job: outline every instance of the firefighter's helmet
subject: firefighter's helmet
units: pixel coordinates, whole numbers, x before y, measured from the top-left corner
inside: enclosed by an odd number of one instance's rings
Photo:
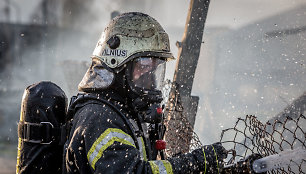
[[[169,38],[168,35],[157,21],[153,18],[148,15],[142,13],[136,12],[131,12],[129,13],[125,13],[119,16],[115,17],[104,31],[101,36],[94,50],[92,57],[100,59],[104,63],[111,68],[118,68],[120,67],[130,60],[139,57],[157,57],[165,59],[174,59],[173,55],[170,52]]]
[[[105,29],[97,43],[92,55],[92,65],[87,72],[79,85],[79,89],[82,91],[91,90],[102,90],[107,88],[112,85],[116,78],[122,78],[115,74],[117,74],[125,68],[125,74],[128,79],[128,83],[132,90],[137,88],[148,89],[157,89],[163,79],[165,71],[165,62],[174,58],[170,50],[169,39],[168,35],[158,22],[153,18],[148,15],[138,12],[131,12],[122,14],[114,18]]]

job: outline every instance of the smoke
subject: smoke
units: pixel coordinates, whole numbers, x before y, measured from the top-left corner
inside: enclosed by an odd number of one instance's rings
[[[218,141],[221,130],[228,128],[233,126],[238,117],[243,117],[246,115],[255,115],[263,123],[274,117],[281,112],[296,99],[300,97],[305,91],[304,86],[306,82],[305,56],[306,50],[304,46],[306,35],[305,30],[306,22],[305,5],[304,5],[258,20],[250,24],[235,29],[215,27],[216,28],[208,28],[204,34],[204,41],[207,45],[202,48],[201,53],[203,57],[199,61],[194,85],[193,92],[200,95],[199,111],[197,116],[196,127],[201,133],[198,133],[200,139],[206,143],[212,143]]]
[[[39,1],[31,0],[26,5],[18,1],[14,2],[17,6],[26,8],[21,9],[22,18],[18,21],[13,9],[11,10],[9,23],[4,25],[8,28],[5,35],[10,36],[8,43],[10,47],[10,53],[6,56],[10,62],[6,63],[5,68],[1,75],[0,87],[2,92],[0,102],[2,106],[0,109],[0,140],[15,143],[17,142],[17,124],[19,117],[20,105],[23,91],[27,86],[40,81],[52,81],[61,87],[69,98],[73,95],[77,95],[77,87],[90,63],[90,56],[101,33],[111,18],[111,14],[114,10],[122,13],[130,11],[140,11],[149,14],[158,20],[170,35],[172,49],[175,56],[177,51],[175,45],[175,41],[180,39],[183,32],[185,17],[187,13],[187,8],[182,5],[184,4],[188,5],[188,2],[178,5],[184,11],[177,11],[171,14],[168,10],[169,2],[165,2],[160,0],[155,2],[147,1],[140,2],[135,0],[129,2],[122,0],[113,1],[101,0],[94,0],[84,2],[80,0],[52,1]],[[169,72],[167,78],[171,79],[173,73]],[[22,24],[10,24],[10,22],[19,22]],[[159,9],[163,9],[164,13],[160,13]],[[172,64],[172,71],[174,66],[174,61]]]
[[[200,58],[193,90],[193,95],[198,95],[200,99],[199,111],[196,122],[196,131],[203,142],[210,143],[217,142],[222,129],[233,123],[233,118],[248,114],[256,114],[263,115],[263,119],[276,113],[287,105],[278,96],[285,97],[288,103],[304,91],[301,84],[305,83],[305,32],[294,35],[277,38],[265,38],[265,32],[280,31],[292,27],[305,26],[305,13],[293,11],[300,4],[305,4],[304,0],[275,0],[267,2],[247,2],[243,0],[228,1],[224,0],[213,0],[210,4]],[[19,6],[21,16],[18,20],[17,8],[12,8],[9,23],[18,23],[15,27],[7,23],[6,27],[11,27],[13,31],[9,32],[10,38],[10,51],[8,55],[10,61],[1,74],[0,89],[1,93],[0,106],[0,140],[17,143],[17,123],[19,119],[20,104],[23,91],[27,86],[42,80],[52,81],[62,87],[69,98],[77,93],[77,85],[85,72],[90,62],[90,56],[101,33],[109,21],[113,11],[125,12],[136,11],[147,13],[159,21],[169,35],[172,53],[176,56],[177,52],[176,41],[180,41],[183,35],[189,5],[189,1],[165,0],[128,0],[93,0],[89,1],[77,0],[55,1],[49,0],[50,6],[56,8],[56,17],[52,18],[52,9],[47,9],[48,19],[53,21],[46,24],[40,0],[33,0],[25,2],[15,0],[15,7]],[[281,68],[287,68],[289,75],[284,81],[278,74],[262,71],[265,75],[259,74],[260,78],[254,78],[251,70],[259,70],[274,65],[279,61],[284,62],[274,67]],[[172,80],[176,61],[168,62],[166,78]],[[268,73],[273,79],[277,79],[275,84],[271,84],[261,90],[256,88],[270,82]],[[248,67],[249,63],[242,60],[252,60],[254,67]],[[285,84],[292,76],[296,80],[291,83]],[[286,12],[288,8],[293,12],[289,18]],[[237,70],[248,66],[241,73]],[[257,59],[261,59],[262,63],[256,64]],[[295,21],[297,23],[285,24],[289,21]],[[235,76],[226,76],[233,72]],[[236,74],[242,73],[242,79]],[[250,79],[254,79],[254,83],[250,83]],[[264,60],[269,60],[266,66]],[[267,81],[260,81],[263,77]],[[7,20],[1,16],[2,21]],[[264,21],[268,17],[270,17],[268,21]],[[239,90],[233,92],[233,88]],[[236,78],[236,82],[231,80]]]

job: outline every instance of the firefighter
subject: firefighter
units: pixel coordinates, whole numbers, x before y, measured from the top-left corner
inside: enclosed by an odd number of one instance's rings
[[[161,139],[163,125],[159,129],[151,125],[161,125],[162,121],[160,104],[162,100],[161,86],[165,73],[166,61],[174,59],[170,51],[168,35],[157,21],[148,15],[137,12],[130,12],[118,16],[111,21],[102,34],[92,55],[92,64],[85,74],[78,87],[81,92],[72,100],[69,111],[73,113],[72,126],[68,140],[65,145],[64,154],[64,173],[161,173],[197,173],[201,172],[212,173],[218,173],[222,161],[226,156],[226,150],[218,143],[200,148],[186,154],[179,154],[166,160],[160,148],[161,161],[157,159],[156,139]]]

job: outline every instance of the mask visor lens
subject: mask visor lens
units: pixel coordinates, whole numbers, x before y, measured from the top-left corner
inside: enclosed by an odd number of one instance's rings
[[[166,64],[165,60],[164,60],[157,58],[143,57],[139,57],[141,58],[138,58],[133,61],[132,72],[132,79],[131,79],[134,86],[137,87],[145,89],[154,89],[161,90],[165,75]]]

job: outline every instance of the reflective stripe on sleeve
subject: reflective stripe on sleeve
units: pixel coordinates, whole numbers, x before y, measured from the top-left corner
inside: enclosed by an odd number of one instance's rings
[[[87,155],[88,160],[92,168],[95,169],[95,165],[96,163],[101,157],[104,151],[116,141],[117,142],[127,145],[132,146],[136,148],[134,141],[131,137],[131,136],[126,133],[120,129],[114,128],[108,128],[108,129],[104,131],[94,143],[90,149]]]
[[[206,174],[206,165],[207,161],[206,163],[206,157],[205,152],[202,146],[202,150],[204,155],[204,158],[205,162],[204,160],[205,167],[204,174]]]
[[[165,160],[157,160],[155,161],[149,161],[150,167],[151,165],[152,173],[155,174],[173,174],[172,167],[171,163],[169,161]]]
[[[214,145],[211,145],[213,149],[215,157],[216,157],[216,161],[217,165],[218,173],[219,174],[219,171],[218,160],[216,152],[213,146]]]

